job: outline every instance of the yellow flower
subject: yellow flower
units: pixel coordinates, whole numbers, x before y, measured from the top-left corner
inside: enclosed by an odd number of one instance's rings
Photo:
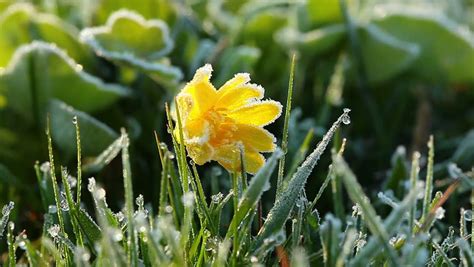
[[[216,161],[228,170],[233,171],[240,171],[240,149],[243,151],[246,171],[253,174],[261,168],[266,160],[260,152],[271,152],[275,150],[275,137],[263,127],[273,122],[280,116],[282,108],[280,102],[269,100],[262,100],[265,91],[261,86],[250,83],[250,76],[246,73],[237,74],[217,90],[210,82],[212,69],[211,65],[207,64],[197,70],[194,77],[182,90],[177,96],[176,101],[180,114],[184,141],[188,154],[196,164],[201,165],[212,160]],[[174,133],[178,141],[182,143],[177,126]]]

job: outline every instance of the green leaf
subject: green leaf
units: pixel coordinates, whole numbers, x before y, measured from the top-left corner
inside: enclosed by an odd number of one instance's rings
[[[420,47],[420,56],[413,67],[413,71],[429,81],[470,82],[474,81],[474,35],[467,30],[460,27],[446,17],[439,13],[403,8],[391,5],[380,9],[382,14],[374,16],[373,23],[389,34],[394,36],[398,39],[416,44]]]
[[[48,14],[37,12],[32,5],[26,4],[16,4],[9,7],[0,17],[0,50],[0,67],[8,64],[18,46],[29,43],[34,40],[40,40],[53,43],[65,50],[70,57],[79,62],[86,65],[90,64],[92,54],[79,42],[77,29],[73,26],[61,21],[58,17]]]
[[[148,19],[153,18],[160,18],[168,22],[173,22],[176,16],[176,8],[173,2],[171,2],[168,0],[142,0],[138,1],[120,0],[102,0],[99,2],[92,3],[97,6],[96,11],[93,15],[94,21],[97,21],[99,23],[104,23],[109,17],[112,13],[120,9],[125,8],[139,13]]]
[[[307,32],[300,32],[293,28],[285,28],[277,32],[275,37],[278,42],[288,49],[295,48],[308,55],[320,55],[333,49],[345,38],[345,27],[341,24],[335,24],[323,27]]]
[[[222,84],[226,81],[236,73],[241,72],[250,72],[255,65],[259,59],[261,55],[260,49],[254,47],[241,45],[243,46],[231,47],[226,49],[220,57],[218,66],[219,67],[215,68],[220,70],[215,80],[217,84]]]
[[[365,66],[367,71],[369,82],[373,83],[382,82],[394,77],[406,70],[411,66],[420,54],[420,50],[418,45],[401,40],[391,35],[386,33],[376,26],[370,24],[359,29],[361,51],[363,56]]]
[[[171,66],[163,60],[157,61],[169,53],[173,47],[173,41],[170,36],[167,24],[160,20],[145,20],[142,16],[137,13],[125,10],[120,10],[111,15],[104,26],[84,29],[80,35],[81,40],[92,48],[98,55],[117,62],[130,66],[138,68],[156,79],[164,82],[169,81],[176,82],[182,78],[182,74],[179,68]]]
[[[0,71],[0,91],[5,90],[9,107],[30,121],[36,120],[43,121],[47,105],[50,98],[57,98],[76,108],[86,112],[93,112],[102,109],[116,101],[121,97],[129,95],[129,89],[116,85],[106,84],[101,80],[82,71],[82,67],[78,65],[61,50],[51,44],[36,41],[31,44],[22,46],[17,49],[9,65],[4,69]]]
[[[76,135],[75,128],[72,123],[75,116],[81,122],[81,131],[82,151],[83,155],[96,155],[100,153],[104,150],[118,137],[117,133],[107,126],[89,115],[83,112],[76,110],[62,102],[57,100],[51,100],[49,108],[49,112],[51,119],[52,136],[54,141],[60,149],[72,155],[76,150],[76,142],[74,142]]]
[[[340,22],[342,21],[342,16],[340,4],[340,0],[308,0],[306,3],[306,8],[309,21],[314,25],[317,24],[329,23]]]

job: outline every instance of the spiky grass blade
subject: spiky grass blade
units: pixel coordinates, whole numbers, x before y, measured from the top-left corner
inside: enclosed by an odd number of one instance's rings
[[[50,175],[52,183],[55,203],[57,210],[57,215],[59,223],[60,232],[65,234],[67,238],[65,230],[65,225],[63,216],[61,208],[61,203],[59,195],[59,190],[55,170],[52,141],[50,123],[49,115],[47,118],[47,126],[46,131],[48,146],[48,151],[50,166]],[[70,254],[68,250],[64,247],[62,251],[64,252],[64,256],[65,260],[69,263],[71,258],[70,259]]]
[[[128,248],[127,253],[128,261],[131,266],[138,266],[137,238],[135,233],[134,224],[134,204],[133,189],[131,169],[128,149],[129,145],[129,141],[128,136],[124,129],[122,129],[122,140],[123,144],[122,153],[122,158],[124,186],[125,198],[126,216],[128,224],[127,229],[127,238]]]
[[[419,163],[420,157],[420,153],[418,152],[414,152],[412,157],[412,161],[410,179],[410,188],[415,188],[417,184],[418,180],[419,172],[420,168]],[[411,232],[411,234],[414,234],[415,230],[415,224],[416,216],[415,218],[416,212],[416,205],[417,204],[413,205],[410,211],[409,222],[409,228]]]
[[[281,192],[283,184],[284,172],[285,164],[288,142],[288,133],[289,129],[288,128],[291,110],[293,91],[294,81],[293,83],[294,78],[295,64],[296,55],[293,53],[292,57],[290,69],[290,74],[288,86],[287,100],[285,108],[285,114],[282,140],[281,147],[283,154],[279,162],[278,170],[277,187],[277,196]]]
[[[432,134],[428,142],[429,153],[428,151],[428,161],[426,177],[425,186],[425,192],[424,197],[423,204],[422,217],[426,217],[429,211],[429,207],[432,199],[433,181],[433,176],[434,154],[434,139]]]
[[[290,180],[288,184],[277,198],[274,205],[270,211],[268,216],[253,245],[253,251],[259,248],[262,244],[264,240],[270,236],[275,234],[281,230],[287,219],[309,176],[325,150],[336,130],[340,125],[342,123],[348,123],[350,109],[344,109],[344,113],[336,120],[312,153],[305,160]]]
[[[61,176],[66,196],[66,200],[68,209],[71,215],[70,217],[73,230],[76,239],[76,243],[80,246],[83,246],[83,239],[82,234],[79,228],[77,220],[77,216],[75,216],[76,212],[76,206],[74,202],[70,186],[68,179],[68,175],[66,169],[62,167],[61,168]],[[80,190],[79,188],[76,189]]]
[[[2,217],[0,220],[0,238],[3,237],[3,234],[8,223],[9,218],[10,214],[14,207],[14,202],[10,201],[8,204],[3,206],[2,211]]]
[[[13,267],[16,266],[16,256],[15,254],[16,250],[16,246],[14,238],[14,234],[13,232],[15,228],[15,224],[13,222],[9,222],[8,225],[7,234],[8,254],[8,265],[9,267]]]
[[[237,210],[233,217],[229,227],[231,230],[234,227],[238,227],[249,213],[250,211],[254,209],[257,202],[260,198],[263,193],[268,186],[269,180],[273,171],[276,167],[277,161],[282,155],[281,150],[277,149],[267,161],[264,165],[251,180],[249,185],[247,189],[243,194],[239,201]]]

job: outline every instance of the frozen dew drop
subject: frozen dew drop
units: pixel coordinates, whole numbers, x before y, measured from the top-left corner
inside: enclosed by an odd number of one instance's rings
[[[123,237],[123,234],[121,230],[117,229],[113,229],[112,236],[113,240],[116,242],[122,241]]]
[[[125,216],[123,212],[120,211],[115,214],[115,215],[118,221],[121,222],[125,219]]]
[[[445,215],[445,209],[441,207],[439,207],[435,212],[435,218],[439,220],[443,219]]]
[[[136,199],[136,204],[139,208],[143,208],[144,206],[144,198],[142,194],[139,194],[137,198]]]
[[[55,224],[56,225],[51,226],[48,230],[49,235],[53,238],[55,238],[59,235],[60,229],[59,225]]]
[[[14,207],[14,202],[11,201],[7,204],[9,205],[5,205],[2,210],[2,215],[6,215],[9,214]]]
[[[10,221],[8,225],[8,227],[12,232],[14,230],[15,226],[14,222],[12,222]]]
[[[74,116],[72,122],[75,126],[76,125],[78,121],[77,116]]]
[[[57,206],[55,205],[49,205],[48,208],[48,213],[53,214],[57,213]]]
[[[70,188],[75,188],[77,185],[77,180],[74,176],[68,175],[67,180],[69,184]]]
[[[95,195],[98,200],[102,200],[104,199],[106,195],[106,191],[102,188],[98,188],[95,193]]]
[[[458,179],[460,175],[462,172],[462,170],[458,167],[456,163],[451,162],[451,163],[448,164],[448,172],[450,176],[454,179]]]
[[[50,171],[51,165],[50,167],[50,163],[51,162],[47,161],[43,163],[42,163],[40,167],[40,170],[44,173],[49,173]]]
[[[67,202],[65,193],[63,192],[61,192],[61,194],[60,207],[62,211],[69,211],[69,207]]]
[[[192,192],[188,192],[184,194],[183,193],[182,199],[182,203],[183,201],[184,206],[188,207],[192,207],[194,203],[194,194]]]
[[[169,214],[173,212],[173,207],[169,205],[168,204],[165,208],[165,212]]]
[[[89,192],[94,192],[96,187],[96,182],[94,177],[90,177],[92,178],[89,178],[89,182],[87,186]]]
[[[195,162],[192,160],[190,160],[189,163],[191,166],[195,166]]]
[[[472,221],[472,211],[470,210],[465,210],[463,216],[464,214],[464,219],[467,221]]]
[[[22,240],[18,242],[18,245],[20,249],[26,250],[26,242]]]
[[[341,116],[341,118],[342,122],[346,125],[350,124],[351,123],[351,119],[350,118],[349,113],[351,110],[347,108],[344,108],[343,112],[345,113]]]
[[[258,258],[255,256],[251,256],[250,260],[252,264],[253,263],[258,263]]]
[[[159,148],[163,150],[167,149],[167,146],[164,142],[160,142],[159,144]]]
[[[216,194],[211,196],[211,201],[216,204],[220,202],[223,198],[223,194],[220,192]]]

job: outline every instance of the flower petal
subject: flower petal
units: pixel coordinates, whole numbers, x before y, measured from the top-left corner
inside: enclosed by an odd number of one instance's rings
[[[192,98],[192,108],[189,115],[193,118],[195,118],[213,106],[216,100],[217,92],[213,85],[210,83],[210,79],[212,71],[211,65],[207,64],[206,65],[198,69],[191,82],[188,83],[178,95],[178,98],[188,95]]]
[[[244,153],[244,159],[246,172],[253,174],[254,174],[263,166],[265,162],[265,158],[259,153],[255,152],[249,152],[251,151]]]
[[[266,101],[261,101],[254,103],[252,103],[238,109],[232,111],[227,114],[229,118],[234,119],[237,123],[254,125],[259,126],[264,126],[269,124],[273,122],[281,115],[282,107],[280,103],[276,101],[268,100]]]
[[[221,86],[217,92],[219,97],[221,97],[225,95],[230,91],[231,91],[235,88],[240,86],[250,81],[250,77],[248,73],[237,73],[239,74],[235,74],[233,78],[229,80],[222,86]]]
[[[234,133],[235,138],[239,140],[243,143],[246,148],[246,150],[250,149],[261,152],[270,152],[274,151],[276,146],[274,142],[276,141],[275,137],[268,131],[260,127],[252,125],[242,124],[238,124],[237,129]]]
[[[230,171],[241,171],[240,152],[235,145],[228,145],[226,146],[222,146],[215,150],[215,160],[225,168]],[[254,174],[262,167],[265,162],[265,158],[261,154],[256,151],[249,149],[245,149],[244,154],[244,160],[246,172]]]
[[[248,104],[254,100],[259,100],[263,98],[264,94],[264,90],[261,86],[254,84],[244,84],[234,88],[223,95],[218,99],[216,103],[216,107],[221,108],[219,107],[225,108],[229,110],[234,110]]]
[[[187,151],[189,156],[196,164],[201,165],[211,160],[214,154],[214,150],[210,145],[206,143],[202,144],[192,143],[188,143],[186,146]]]

